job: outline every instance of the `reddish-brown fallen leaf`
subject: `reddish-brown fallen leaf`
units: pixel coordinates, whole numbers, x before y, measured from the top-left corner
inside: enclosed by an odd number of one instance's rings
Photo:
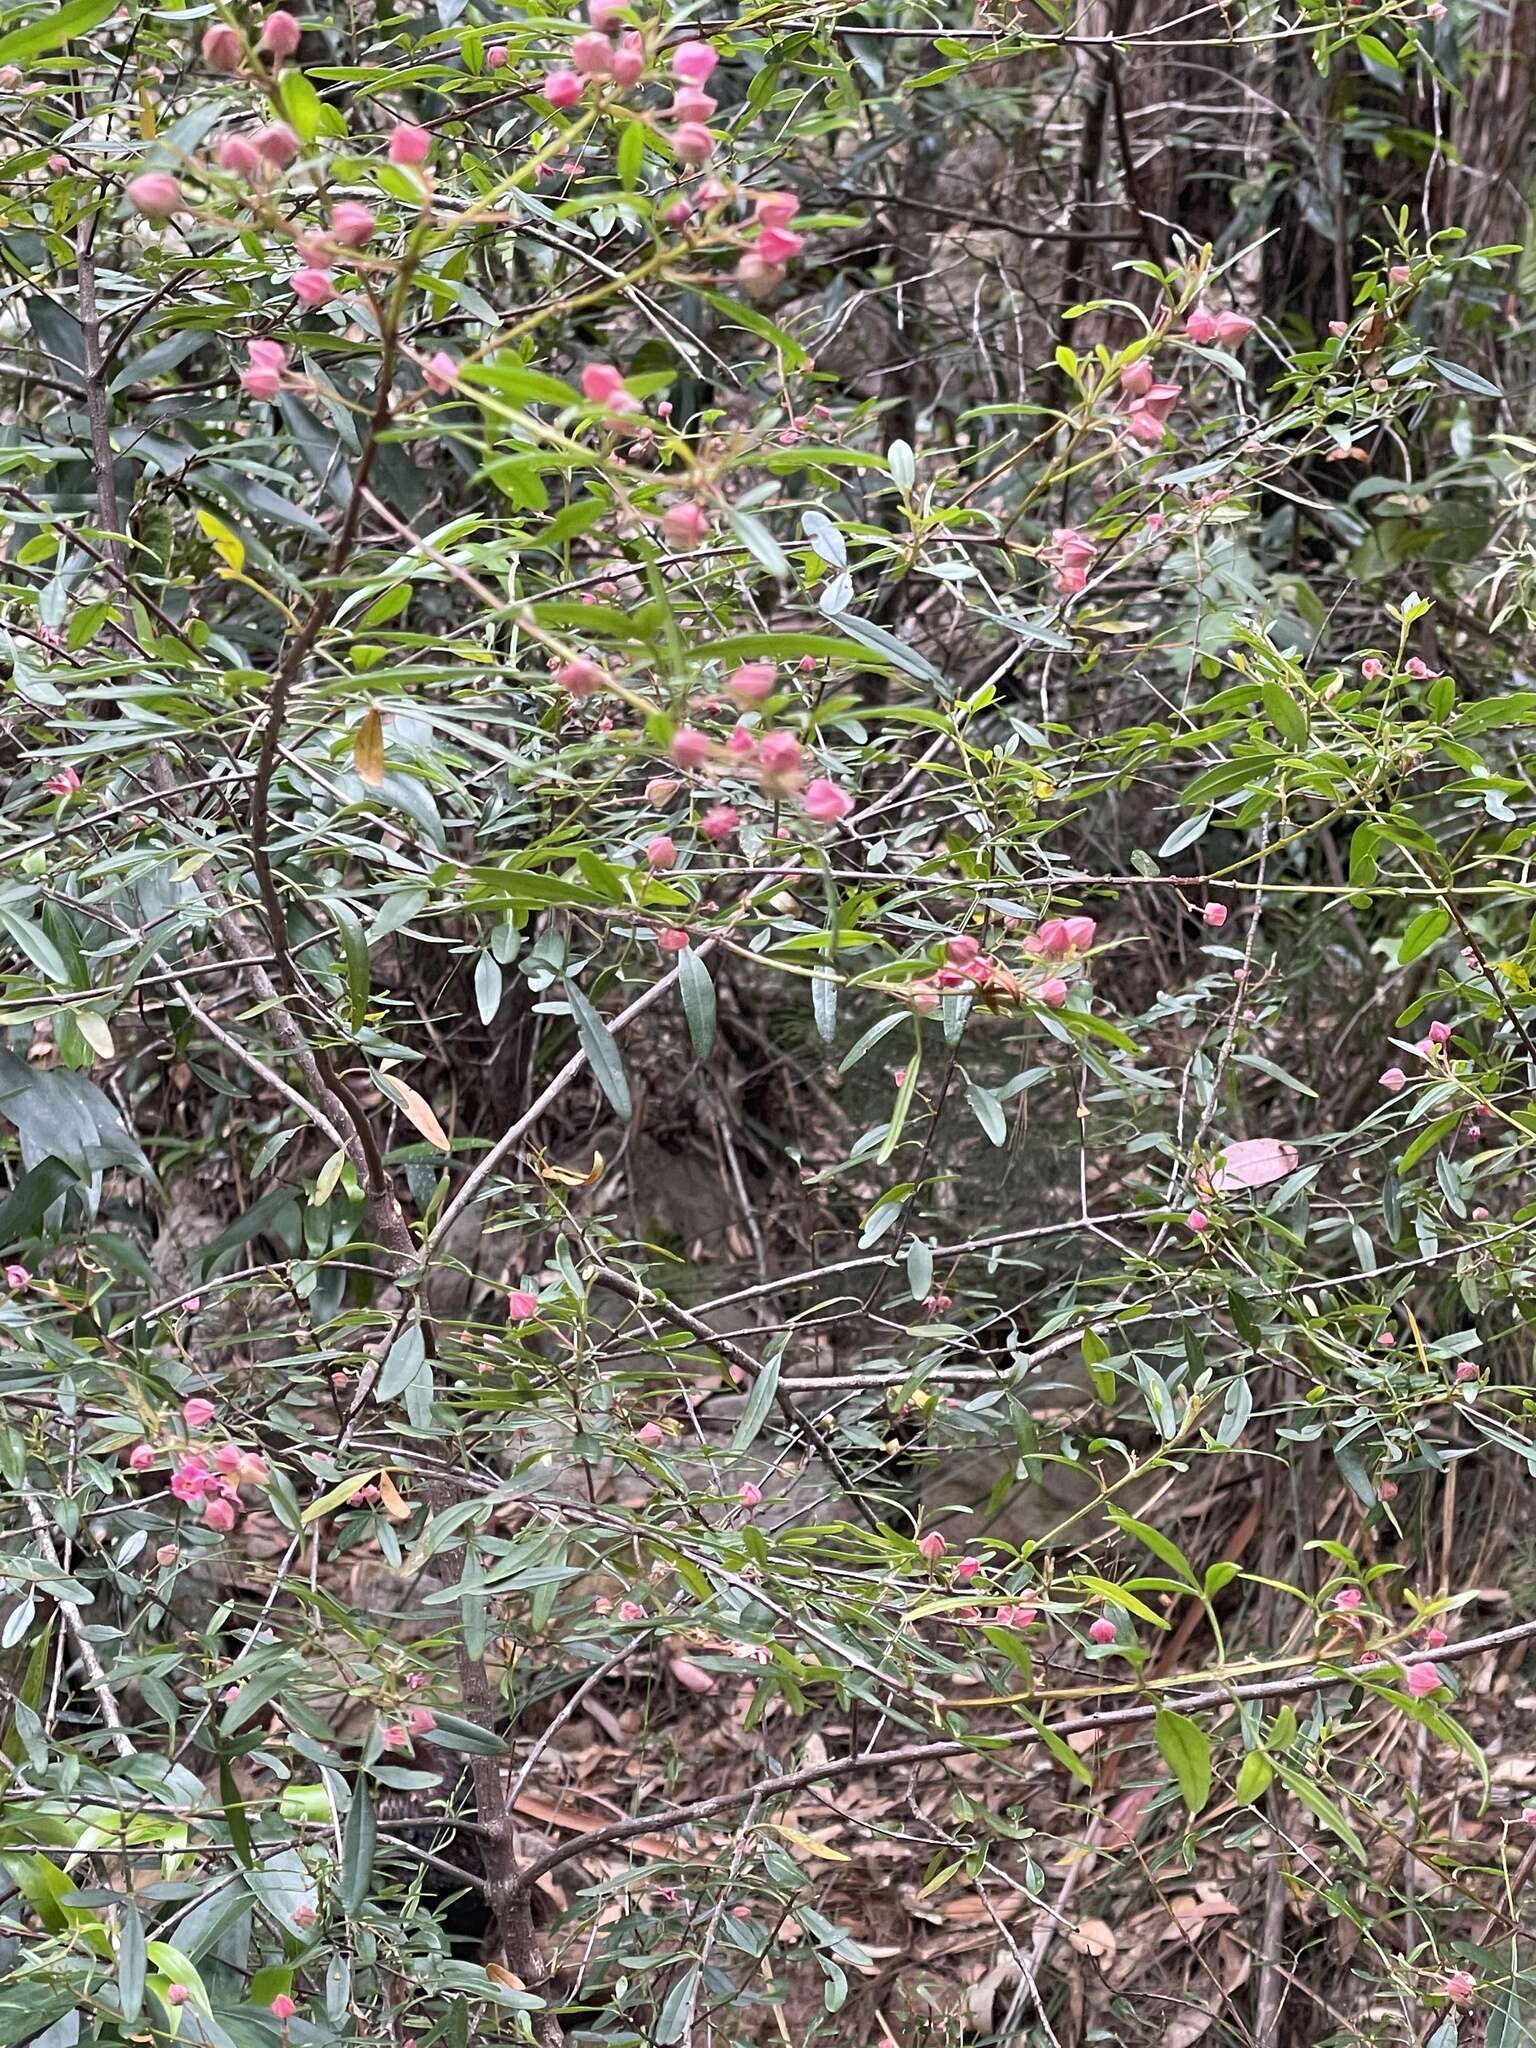
[[[1263,1186],[1281,1178],[1295,1169],[1299,1155],[1295,1146],[1271,1137],[1236,1142],[1226,1147],[1209,1179],[1209,1188],[1216,1193],[1228,1193]]]

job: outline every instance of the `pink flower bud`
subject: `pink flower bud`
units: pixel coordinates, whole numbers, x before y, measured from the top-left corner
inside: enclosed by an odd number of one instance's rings
[[[423,1705],[411,1707],[407,1712],[406,1723],[409,1733],[414,1736],[426,1734],[435,1729],[437,1725],[435,1714],[431,1708]]]
[[[1392,1065],[1379,1076],[1379,1085],[1391,1093],[1396,1093],[1406,1085],[1407,1076],[1401,1068]]]
[[[1028,951],[1050,958],[1063,956],[1071,950],[1071,940],[1065,921],[1059,918],[1051,918],[1043,921],[1028,943]]]
[[[802,801],[804,808],[813,821],[823,824],[837,824],[854,808],[854,799],[827,778],[814,778],[803,792]]]
[[[679,122],[707,122],[717,109],[718,103],[711,95],[696,88],[685,86],[675,93],[672,102],[666,111],[669,118]]]
[[[302,33],[299,22],[285,10],[278,10],[269,15],[263,24],[258,41],[258,48],[279,59],[292,55],[298,48]]]
[[[349,248],[363,248],[373,235],[376,227],[375,216],[368,207],[356,201],[345,200],[337,203],[330,215],[329,230],[333,239]]]
[[[1186,318],[1184,331],[1187,337],[1198,346],[1207,346],[1216,340],[1218,331],[1217,317],[1202,306],[1196,306]]]
[[[670,1672],[675,1681],[691,1692],[698,1694],[709,1694],[717,1691],[717,1682],[713,1676],[687,1658],[676,1657],[668,1659]]]
[[[753,202],[755,218],[763,228],[788,229],[797,216],[799,205],[797,196],[788,192],[776,191],[755,195]]]
[[[1104,1645],[1113,1643],[1117,1640],[1118,1632],[1116,1624],[1107,1617],[1099,1617],[1092,1622],[1088,1631],[1090,1638],[1095,1644]]]
[[[450,392],[457,382],[458,366],[454,358],[445,351],[439,350],[434,353],[422,367],[423,378],[429,390],[440,395]]]
[[[518,1323],[536,1318],[540,1310],[537,1298],[531,1291],[516,1289],[509,1292],[507,1299],[507,1314],[509,1322]]]
[[[661,217],[664,224],[674,228],[682,228],[691,219],[693,212],[692,203],[684,196],[679,196],[668,203],[662,210]]]
[[[791,776],[799,772],[803,752],[793,735],[782,731],[774,731],[765,736],[759,747],[759,760],[764,773],[777,777]]]
[[[1127,397],[1133,399],[1144,396],[1154,383],[1155,374],[1150,362],[1143,357],[1127,365],[1120,373],[1120,387]]]
[[[1408,1691],[1415,1697],[1424,1697],[1439,1690],[1443,1682],[1437,1667],[1431,1662],[1414,1663],[1408,1670],[1406,1681]]]
[[[1443,1648],[1449,1641],[1448,1633],[1438,1625],[1433,1625],[1424,1631],[1423,1639],[1425,1647],[1432,1649]]]
[[[590,658],[578,656],[564,662],[555,670],[555,679],[572,697],[582,698],[590,695],[609,681],[607,671]]]
[[[611,364],[591,361],[582,368],[580,383],[584,396],[591,402],[602,405],[612,411],[629,414],[641,411],[640,401],[627,390],[622,374]]]
[[[1467,1971],[1456,1971],[1447,1977],[1444,1988],[1446,1997],[1454,2004],[1461,2006],[1469,2005],[1475,1998],[1477,1987],[1475,1979]]]
[[[1192,1233],[1199,1235],[1209,1230],[1210,1226],[1210,1219],[1206,1212],[1198,1208],[1193,1208],[1185,1218],[1186,1226]]]
[[[155,1449],[147,1443],[140,1443],[133,1448],[129,1455],[128,1462],[130,1469],[136,1472],[142,1472],[155,1464],[158,1455]]]
[[[168,1568],[177,1561],[179,1554],[178,1546],[171,1544],[164,1544],[157,1547],[155,1555],[157,1564],[163,1568]]]
[[[137,211],[151,220],[166,220],[181,208],[184,202],[178,181],[168,173],[153,171],[143,173],[128,183],[125,195]]]
[[[1216,315],[1216,340],[1222,347],[1231,347],[1240,343],[1253,331],[1256,324],[1252,319],[1229,309]]]
[[[662,516],[661,526],[664,537],[673,547],[684,548],[698,546],[709,534],[709,519],[703,508],[692,501],[679,501],[669,506]]]
[[[760,702],[770,694],[778,677],[774,663],[764,661],[753,661],[742,664],[734,670],[726,680],[728,689],[736,696],[748,702]]]
[[[665,809],[674,801],[681,786],[679,782],[671,778],[659,777],[648,780],[644,789],[645,800],[654,809]],[[706,738],[705,743],[705,759],[708,753],[708,742]]]
[[[971,936],[961,935],[950,939],[946,944],[945,955],[948,962],[953,967],[964,968],[976,960],[980,952],[979,942]]]
[[[761,231],[754,246],[757,257],[764,262],[778,266],[785,264],[803,249],[805,238],[786,229],[766,228]]]
[[[1489,1211],[1484,1205],[1479,1205],[1472,1208],[1471,1215],[1473,1222],[1486,1222],[1489,1218]]]
[[[408,1745],[408,1738],[405,1728],[398,1724],[388,1724],[380,1730],[380,1745],[387,1751],[403,1751]]]
[[[167,2004],[173,2007],[179,2007],[185,2002],[189,1994],[187,1987],[178,1983],[174,1983],[167,1986],[164,1996]]]
[[[297,2010],[296,2002],[287,1993],[280,1993],[271,2001],[270,2010],[279,2021],[285,2021],[293,2016]]]
[[[674,131],[672,139],[675,153],[684,164],[699,165],[709,161],[714,149],[714,139],[709,130],[701,123],[685,122]]]
[[[1052,976],[1041,982],[1035,992],[1038,1000],[1051,1009],[1061,1009],[1066,1005],[1069,994],[1068,984],[1059,977]]]
[[[183,1404],[182,1411],[183,1418],[189,1428],[198,1429],[205,1427],[213,1418],[216,1411],[214,1403],[202,1397],[194,1397]]]
[[[626,90],[638,83],[645,74],[647,61],[642,41],[635,33],[629,32],[612,55],[611,73],[616,85]]]
[[[570,58],[573,68],[585,77],[606,76],[612,71],[613,47],[605,34],[589,32],[576,37],[571,46]]]
[[[717,53],[710,44],[700,41],[690,41],[679,46],[672,56],[672,69],[676,75],[692,85],[701,86],[708,80],[718,61]]]
[[[969,1584],[981,1570],[981,1561],[973,1556],[965,1555],[958,1560],[955,1567],[955,1580],[961,1584]]]
[[[300,145],[298,136],[288,123],[276,122],[259,129],[251,139],[263,159],[278,168],[285,168],[295,160],[299,153]]]
[[[1443,1045],[1449,1041],[1452,1035],[1452,1026],[1442,1021],[1436,1020],[1430,1024],[1427,1035],[1430,1042],[1437,1046]]]
[[[1384,1503],[1389,1503],[1398,1497],[1399,1488],[1395,1481],[1388,1478],[1380,1481],[1376,1489],[1379,1500]]]
[[[681,928],[671,927],[658,931],[656,943],[664,953],[675,954],[687,949],[690,944],[689,934]]]
[[[785,272],[781,266],[769,262],[753,248],[744,253],[737,264],[735,273],[737,281],[751,298],[766,298],[784,282]]]
[[[431,152],[432,138],[428,130],[410,123],[400,122],[391,132],[388,147],[389,161],[399,167],[419,167],[426,162]]]
[[[1096,933],[1096,920],[1086,916],[1075,916],[1064,920],[1065,928],[1070,946],[1073,950],[1082,951],[1092,946]]]
[[[32,1277],[28,1268],[19,1263],[8,1263],[4,1269],[4,1276],[7,1289],[12,1292],[23,1292],[30,1286]],[[78,780],[74,786],[79,787]]]
[[[1364,1596],[1362,1589],[1355,1587],[1345,1587],[1334,1595],[1332,1604],[1338,1609],[1346,1611],[1358,1610],[1363,1604]]]
[[[239,71],[244,60],[244,50],[240,36],[235,29],[223,24],[215,24],[204,31],[200,46],[203,59],[212,69],[231,74]]]
[[[669,750],[671,759],[681,768],[692,770],[702,767],[711,757],[713,746],[707,735],[695,728],[683,726],[674,733]]]
[[[947,1543],[943,1536],[935,1531],[930,1531],[918,1541],[917,1548],[924,1559],[931,1563],[936,1562],[944,1556],[947,1550]]]
[[[288,281],[296,298],[306,307],[317,308],[325,304],[335,296],[335,290],[330,277],[323,271],[310,266],[294,272]]]
[[[755,1508],[760,1504],[763,1496],[760,1489],[755,1483],[748,1481],[743,1484],[739,1491],[738,1498],[741,1504],[748,1508]]]
[[[1478,1366],[1472,1361],[1464,1359],[1458,1363],[1455,1369],[1454,1378],[1456,1382],[1464,1384],[1478,1379],[1480,1375]]]
[[[1390,265],[1387,273],[1389,281],[1398,285],[1404,285],[1412,282],[1412,271],[1410,266],[1405,264]]]
[[[60,797],[69,797],[81,788],[80,777],[72,765],[68,764],[46,779],[42,785],[44,789]],[[7,1271],[26,1272],[24,1267],[8,1267]]]
[[[202,1518],[206,1526],[220,1533],[228,1533],[233,1530],[238,1519],[238,1511],[233,1502],[222,1498],[205,1500],[202,1511]]]
[[[635,1431],[635,1441],[648,1448],[657,1448],[665,1442],[665,1433],[659,1424],[651,1420]]]
[[[548,71],[541,84],[540,91],[548,103],[558,110],[574,105],[581,97],[584,89],[584,81],[578,73],[567,68],[559,68]]]
[[[509,50],[506,44],[493,44],[486,49],[485,58],[487,68],[493,71],[505,67],[509,60]]]
[[[261,166],[262,159],[253,143],[243,135],[231,134],[221,139],[216,152],[216,159],[220,168],[247,181],[255,177]]]
[[[24,74],[20,67],[13,64],[0,66],[0,90],[13,91],[23,83]]]
[[[1202,909],[1202,919],[1206,926],[1213,929],[1221,929],[1227,921],[1229,913],[1228,906],[1219,902],[1209,902]]]
[[[674,841],[667,834],[658,834],[648,840],[645,849],[646,864],[653,870],[667,871],[674,867],[678,857],[678,850]]]
[[[740,814],[731,806],[721,805],[706,810],[699,821],[699,826],[705,837],[714,842],[722,842],[734,835],[740,824]]]

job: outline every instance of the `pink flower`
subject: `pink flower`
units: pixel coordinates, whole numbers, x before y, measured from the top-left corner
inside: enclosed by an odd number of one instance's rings
[[[613,54],[611,70],[616,84],[626,89],[636,84],[644,76],[647,61],[643,43],[637,32],[628,31]]]
[[[385,1750],[392,1751],[404,1750],[408,1744],[408,1738],[405,1728],[398,1724],[388,1724],[380,1730],[380,1744]]]
[[[582,369],[580,382],[584,396],[593,403],[600,404],[615,413],[632,414],[642,410],[641,401],[627,390],[622,374],[612,364],[591,361]]]
[[[672,139],[675,152],[679,159],[686,164],[697,165],[707,162],[714,152],[714,139],[709,130],[701,123],[685,122],[675,130]]]
[[[608,680],[607,671],[588,657],[578,656],[565,661],[555,671],[555,679],[574,698],[586,697],[605,685]]]
[[[1202,909],[1202,919],[1206,926],[1213,929],[1221,929],[1227,921],[1229,913],[1228,906],[1219,902],[1208,902]]]
[[[774,794],[792,793],[798,786],[802,768],[802,750],[792,734],[776,730],[765,736],[757,752],[766,787]]]
[[[238,1509],[232,1501],[224,1498],[205,1499],[202,1510],[202,1518],[205,1526],[219,1533],[229,1533],[234,1529],[238,1520]]]
[[[665,1434],[660,1425],[653,1421],[646,1423],[635,1432],[635,1441],[648,1448],[658,1448],[665,1440]]]
[[[432,137],[427,129],[402,121],[392,130],[388,145],[388,154],[391,164],[402,167],[419,167],[427,161],[432,147]]]
[[[140,1443],[133,1448],[129,1455],[128,1462],[130,1469],[136,1472],[142,1472],[155,1464],[158,1455],[155,1449],[147,1443]]]
[[[531,1291],[516,1289],[509,1292],[507,1299],[507,1314],[509,1322],[523,1322],[533,1319],[538,1315],[539,1307],[537,1298]]]
[[[407,1713],[406,1724],[411,1735],[417,1736],[433,1731],[437,1725],[435,1714],[431,1708],[422,1705],[410,1708]]]
[[[43,788],[51,793],[63,797],[71,795],[81,787],[80,777],[72,765],[67,764],[44,781]]]
[[[278,168],[284,168],[294,161],[300,150],[299,137],[286,122],[276,122],[259,129],[252,138],[255,147],[263,159]]]
[[[330,235],[345,247],[362,248],[375,233],[376,219],[371,210],[359,202],[343,200],[332,209],[329,225]]]
[[[1429,1041],[1436,1046],[1441,1046],[1448,1042],[1452,1035],[1452,1026],[1439,1019],[1430,1024],[1427,1035]]]
[[[798,215],[799,205],[797,196],[788,192],[776,191],[755,195],[753,202],[755,219],[765,229],[788,229]]]
[[[1096,1644],[1103,1645],[1113,1643],[1117,1640],[1118,1632],[1115,1622],[1106,1617],[1099,1617],[1092,1622],[1088,1631],[1091,1640]]]
[[[561,109],[571,106],[579,100],[584,90],[584,81],[580,75],[571,69],[561,67],[551,70],[545,75],[540,88],[542,95],[551,106]]]
[[[735,759],[747,759],[756,751],[757,742],[751,729],[739,719],[726,740],[726,753]]]
[[[738,1499],[742,1505],[749,1508],[754,1508],[760,1504],[763,1496],[759,1487],[754,1482],[746,1481],[739,1490]]]
[[[681,786],[676,779],[659,777],[648,780],[644,788],[645,801],[655,809],[665,809],[674,801]],[[709,742],[705,739],[705,753],[707,758]]]
[[[1144,396],[1151,388],[1155,380],[1155,374],[1150,362],[1143,357],[1127,365],[1120,374],[1120,387],[1128,398],[1133,399]]]
[[[323,305],[336,295],[330,277],[324,271],[311,267],[305,267],[292,274],[289,282],[294,294],[305,307],[316,308]]]
[[[1334,1595],[1332,1604],[1338,1609],[1346,1611],[1358,1610],[1363,1604],[1364,1598],[1363,1591],[1357,1587],[1345,1587]]]
[[[705,837],[714,842],[721,842],[731,837],[740,826],[740,815],[732,806],[722,805],[707,809],[699,820],[699,826]]]
[[[775,265],[782,265],[801,252],[805,244],[805,238],[788,230],[776,228],[764,228],[759,235],[754,246],[756,254],[760,260]]]
[[[1252,319],[1229,309],[1216,315],[1216,341],[1224,347],[1230,347],[1238,344],[1252,332],[1256,324]]]
[[[709,523],[707,515],[701,506],[691,501],[678,501],[667,507],[660,522],[664,537],[673,547],[684,548],[698,546],[709,534]]]
[[[1484,1222],[1488,1220],[1490,1211],[1484,1206],[1478,1205],[1472,1209],[1471,1214],[1472,1220],[1476,1222]]]
[[[1210,1227],[1210,1218],[1202,1209],[1196,1208],[1190,1211],[1186,1217],[1186,1227],[1192,1232],[1198,1235],[1206,1232]]]
[[[25,75],[19,66],[8,64],[0,67],[0,90],[13,91],[22,84]]]
[[[935,1531],[930,1531],[918,1541],[917,1548],[924,1559],[930,1563],[936,1562],[944,1556],[948,1546],[942,1535]]]
[[[1092,946],[1096,933],[1096,919],[1078,914],[1065,920],[1065,928],[1071,948],[1079,952]]]
[[[1445,1996],[1454,2004],[1462,2006],[1470,2004],[1475,1998],[1477,1987],[1475,1978],[1467,1971],[1456,1971],[1447,1977],[1444,1987]]]
[[[1042,922],[1029,943],[1028,951],[1050,958],[1063,956],[1071,950],[1071,941],[1066,922],[1059,918],[1051,918]]]
[[[183,1418],[189,1428],[197,1429],[205,1427],[213,1418],[216,1411],[214,1403],[202,1397],[194,1397],[183,1404],[182,1411]]]
[[[197,1457],[188,1457],[179,1461],[172,1475],[169,1488],[175,1498],[184,1502],[193,1502],[203,1497],[214,1477],[204,1460]]]
[[[660,214],[664,224],[674,228],[682,228],[692,218],[693,208],[691,201],[685,195],[680,195],[667,203]]]
[[[613,48],[606,35],[596,32],[588,32],[577,37],[572,44],[570,54],[572,66],[579,73],[587,77],[607,75],[612,71]]]
[[[165,2002],[172,2007],[179,2007],[185,2002],[188,1996],[188,1987],[178,1983],[171,1983],[165,1991]]]
[[[217,1447],[213,1454],[213,1461],[216,1468],[226,1475],[237,1471],[241,1465],[243,1455],[237,1446],[230,1444],[224,1444]]]
[[[675,74],[689,84],[696,86],[704,85],[712,73],[718,61],[717,53],[710,44],[700,41],[691,41],[681,45],[672,55],[672,68]]]
[[[681,928],[671,927],[660,930],[657,935],[656,943],[663,952],[673,954],[679,953],[690,946],[690,935]]]
[[[946,959],[951,966],[963,968],[976,960],[980,952],[979,941],[968,935],[960,935],[950,939],[946,944],[945,951]]]
[[[279,59],[292,55],[298,48],[302,33],[299,22],[285,10],[276,10],[263,23],[258,42],[258,48]]]
[[[803,806],[813,821],[823,824],[837,824],[854,808],[854,800],[834,783],[826,778],[815,778],[807,785],[802,797]]]
[[[667,834],[658,834],[649,839],[645,848],[645,858],[650,869],[665,871],[674,867],[678,857],[678,850],[674,841]]]
[[[670,757],[677,766],[688,770],[699,769],[709,760],[713,752],[713,745],[706,734],[695,728],[683,726],[674,733],[669,749]]]
[[[1037,998],[1048,1008],[1057,1009],[1064,1007],[1068,999],[1069,992],[1067,983],[1059,977],[1051,976],[1040,983],[1036,991]]]
[[[1428,1661],[1415,1664],[1408,1669],[1406,1677],[1407,1689],[1413,1697],[1424,1697],[1439,1690],[1443,1682],[1436,1666]]]
[[[1399,285],[1406,285],[1412,281],[1412,271],[1410,266],[1405,264],[1397,264],[1389,267],[1387,275],[1390,282]]]
[[[1218,332],[1218,318],[1203,306],[1196,305],[1188,315],[1185,322],[1185,335],[1198,346],[1207,346],[1216,340]]]
[[[504,67],[509,59],[509,50],[506,44],[493,44],[484,52],[487,69],[496,70]]]
[[[296,2002],[287,1993],[280,1993],[271,2001],[270,2010],[279,2021],[285,2021],[293,2016],[297,2010]]]
[[[1406,1085],[1408,1075],[1399,1067],[1392,1065],[1379,1076],[1379,1085],[1391,1093],[1396,1093]]]
[[[204,31],[200,46],[204,61],[217,70],[232,74],[240,70],[244,57],[242,41],[237,31],[228,25],[216,24]]]
[[[1433,1625],[1425,1630],[1423,1639],[1425,1647],[1431,1649],[1443,1648],[1449,1641],[1448,1633],[1441,1627],[1437,1625]]]
[[[1380,659],[1372,657],[1361,662],[1361,673],[1363,678],[1367,680],[1377,680],[1385,673],[1385,665]]]
[[[726,680],[727,687],[734,695],[748,702],[760,702],[770,694],[778,677],[775,664],[765,661],[752,661],[743,664],[734,670]]]
[[[1480,1375],[1479,1367],[1470,1360],[1462,1360],[1457,1364],[1454,1374],[1455,1381],[1459,1383],[1467,1383],[1477,1379]]]
[[[125,195],[137,211],[152,220],[166,220],[183,206],[183,197],[178,181],[168,173],[152,171],[143,173],[128,183]]]
[[[1384,1503],[1391,1503],[1398,1495],[1399,1489],[1397,1483],[1390,1479],[1382,1479],[1378,1484],[1377,1489],[1378,1499]]]
[[[955,1578],[958,1583],[969,1584],[977,1575],[981,1569],[981,1561],[973,1556],[965,1555],[958,1560],[955,1567]]]
[[[617,1618],[622,1622],[633,1623],[644,1619],[644,1607],[634,1600],[627,1600],[620,1603],[617,1612]]]
[[[458,366],[454,358],[445,351],[439,350],[434,353],[422,367],[423,378],[429,390],[440,395],[454,389],[458,374]]]
[[[242,135],[232,134],[221,139],[216,152],[216,159],[220,167],[232,174],[248,181],[254,178],[261,167],[262,159],[253,143]]]

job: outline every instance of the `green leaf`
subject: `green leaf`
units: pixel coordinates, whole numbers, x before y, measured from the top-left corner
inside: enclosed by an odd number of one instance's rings
[[[1037,1733],[1047,1750],[1063,1768],[1087,1789],[1092,1790],[1093,1776],[1090,1765],[1069,1746],[1043,1719],[1021,1706],[1018,1710],[1025,1721]]]
[[[1261,698],[1265,714],[1283,740],[1293,747],[1302,747],[1307,740],[1308,724],[1304,709],[1281,684],[1275,681],[1267,681],[1262,685]]]
[[[1174,1775],[1191,1815],[1199,1814],[1209,1801],[1211,1790],[1211,1747],[1209,1739],[1196,1721],[1171,1709],[1160,1708],[1155,1716],[1154,1731],[1158,1750]]]
[[[396,1338],[385,1358],[375,1392],[376,1397],[381,1403],[397,1398],[418,1375],[425,1361],[425,1345],[422,1329],[418,1323],[412,1321]]]
[[[687,947],[677,957],[678,989],[688,1027],[691,1044],[698,1060],[707,1060],[712,1050],[716,1033],[716,999],[713,981],[705,964],[692,947]]]
[[[117,1981],[120,2016],[124,2023],[130,2025],[137,2020],[142,2009],[146,1969],[146,1951],[143,1924],[137,1905],[129,1900],[120,1908],[117,1956]]]
[[[1366,1851],[1359,1836],[1335,1802],[1324,1793],[1314,1777],[1277,1758],[1274,1762],[1276,1771],[1281,1780],[1300,1802],[1347,1847],[1363,1868],[1367,1862]]]
[[[1239,1805],[1252,1805],[1265,1794],[1275,1774],[1275,1766],[1262,1750],[1253,1750],[1245,1756],[1237,1777],[1234,1795]]]
[[[361,1910],[368,1897],[372,1879],[377,1823],[371,1788],[367,1780],[360,1775],[354,1785],[343,1834],[342,1877],[342,1900],[348,1914],[355,1917]]]
[[[476,962],[473,981],[477,1012],[483,1025],[490,1026],[501,1004],[503,987],[501,967],[487,950],[481,953]]]
[[[730,514],[730,522],[738,538],[757,562],[772,575],[782,580],[788,580],[792,572],[790,563],[782,548],[767,526],[750,512],[735,507]]]
[[[779,1357],[775,1356],[759,1368],[737,1428],[732,1439],[732,1451],[739,1452],[745,1450],[754,1442],[776,1397],[780,1368]]]
[[[1158,850],[1158,859],[1168,860],[1203,837],[1215,814],[1208,809],[1182,823],[1167,837]]]
[[[1450,926],[1451,920],[1448,912],[1438,905],[1421,912],[1412,919],[1404,932],[1399,949],[1399,965],[1406,965],[1419,957],[1443,936]]]
[[[1192,1587],[1198,1587],[1199,1581],[1192,1565],[1185,1555],[1172,1540],[1150,1525],[1134,1518],[1111,1503],[1107,1511],[1118,1527],[1136,1538],[1160,1560],[1188,1581]]]
[[[28,59],[54,49],[94,28],[114,12],[116,0],[68,0],[64,6],[51,8],[39,19],[0,38],[0,64],[14,63],[20,65]]]
[[[602,1092],[621,1119],[628,1121],[632,1114],[632,1100],[618,1048],[604,1020],[576,985],[567,979],[562,985],[573,1016],[579,1041]]]

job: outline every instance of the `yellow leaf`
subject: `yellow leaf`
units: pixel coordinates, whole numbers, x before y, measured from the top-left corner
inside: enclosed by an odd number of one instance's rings
[[[356,772],[363,783],[374,788],[382,787],[385,777],[385,751],[382,721],[377,710],[369,709],[357,727],[353,743],[353,761]]]
[[[434,1111],[422,1096],[397,1076],[381,1070],[379,1077],[381,1087],[397,1104],[415,1129],[432,1145],[443,1152],[451,1151],[451,1144]]]
[[[770,1830],[779,1834],[793,1846],[818,1859],[836,1862],[851,1862],[851,1858],[847,1853],[818,1838],[813,1837],[786,1823],[766,1823]]]
[[[238,536],[217,516],[203,508],[198,508],[196,514],[201,529],[213,544],[222,561],[237,575],[243,568],[245,561],[245,549]]]
[[[402,1521],[409,1518],[412,1510],[399,1491],[389,1474],[385,1472],[380,1474],[377,1484],[387,1516],[393,1521]]]
[[[571,1187],[593,1186],[601,1177],[606,1162],[600,1151],[595,1151],[592,1167],[582,1174],[541,1160],[537,1163],[536,1170],[541,1178],[550,1183]]]
[[[111,1031],[105,1019],[93,1012],[82,1010],[73,1013],[75,1023],[86,1043],[97,1056],[109,1061],[114,1055],[114,1043]]]
[[[141,140],[152,141],[158,132],[158,120],[154,101],[147,87],[141,83],[138,87],[138,123]]]
[[[331,1197],[347,1161],[345,1149],[338,1147],[322,1167],[317,1177],[313,1202],[316,1207],[324,1207]]]
[[[524,1980],[501,1964],[492,1961],[485,1964],[485,1975],[493,1983],[507,1990],[520,1991],[525,1989]]]

